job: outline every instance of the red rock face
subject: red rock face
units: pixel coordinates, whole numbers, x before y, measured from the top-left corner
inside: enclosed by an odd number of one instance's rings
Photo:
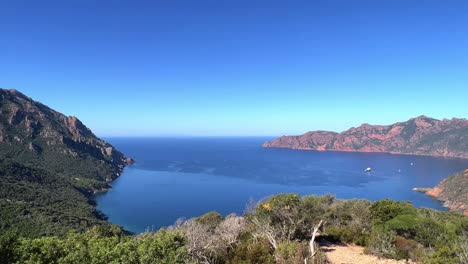
[[[356,128],[352,128],[341,133],[322,131],[312,131],[300,136],[283,136],[272,141],[263,143],[263,147],[285,148],[311,150],[325,150],[346,151],[369,152],[384,152],[400,154],[408,154],[442,156],[468,158],[468,120],[464,119],[449,119],[439,120],[423,116],[421,116],[407,121],[385,126],[364,124]]]
[[[468,169],[465,170],[447,178],[440,182],[437,186],[426,191],[425,194],[435,198],[443,202],[443,205],[448,208],[452,211],[458,211],[468,216]]]
[[[54,163],[53,156],[66,154],[76,160],[83,160],[86,156],[90,160],[96,161],[99,166],[104,166],[114,173],[113,177],[121,172],[123,168],[126,164],[124,155],[114,148],[108,143],[94,135],[92,131],[83,124],[77,117],[71,116],[66,116],[38,102],[15,90],[0,89],[0,143],[3,148],[4,153],[12,152],[16,153],[13,147],[17,147],[22,146],[24,150],[29,151],[24,155],[29,155],[34,158],[39,156],[43,159],[52,159],[47,163]],[[48,155],[43,155],[43,153],[48,153]]]

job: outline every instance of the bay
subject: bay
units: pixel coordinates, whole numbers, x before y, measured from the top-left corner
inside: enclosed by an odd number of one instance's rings
[[[255,201],[279,193],[297,193],[303,195],[318,195],[331,194],[340,199],[349,199],[353,198],[375,200],[389,198],[400,201],[411,201],[415,206],[445,210],[438,201],[419,193],[412,191],[412,187],[433,187],[444,178],[468,167],[468,161],[463,159],[377,153],[325,152],[262,148],[261,143],[272,138],[258,137],[213,137],[211,138],[107,138],[109,142],[126,155],[133,158],[137,161],[134,165],[128,166],[120,177],[111,183],[112,190],[96,196],[98,209],[108,216],[111,223],[121,225],[126,229],[135,233],[158,229],[172,224],[179,218],[191,218],[215,210],[224,215],[231,213],[242,214],[250,201]],[[373,168],[369,174],[363,171],[368,167]]]

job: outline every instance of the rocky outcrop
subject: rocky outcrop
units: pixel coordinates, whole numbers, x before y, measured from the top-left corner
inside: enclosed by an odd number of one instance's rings
[[[399,154],[409,154],[454,157],[468,158],[468,120],[458,118],[439,120],[424,116],[411,119],[405,122],[401,122],[390,125],[375,125],[363,124],[356,128],[351,128],[341,133],[322,131],[314,131],[298,136],[283,136],[272,141],[265,142],[262,147],[283,148],[310,150],[324,150],[345,151],[368,152],[383,152]]]
[[[442,181],[436,186],[433,188],[415,188],[412,190],[422,192],[443,202],[444,207],[448,208],[452,211],[459,211],[463,213],[468,217],[468,169],[465,170],[447,178]]]
[[[64,235],[71,229],[80,232],[92,226],[108,226],[105,216],[96,210],[95,193],[108,190],[110,182],[119,176],[127,163],[127,158],[110,144],[95,136],[77,117],[64,115],[34,100],[15,90],[0,89],[0,234],[6,230],[18,230],[23,236]]]
[[[78,177],[91,179],[101,182],[118,177],[126,164],[126,157],[107,142],[95,136],[77,117],[64,115],[40,103],[35,101],[16,90],[8,89],[0,89],[0,153],[2,157],[11,157],[16,161],[26,164],[31,164],[37,167],[43,168],[54,174],[58,173],[70,178]]]
[[[135,163],[136,161],[132,158],[127,158],[126,157],[125,162],[127,165],[131,165]]]

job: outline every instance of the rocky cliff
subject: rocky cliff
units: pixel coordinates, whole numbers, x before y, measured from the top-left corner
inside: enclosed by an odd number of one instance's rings
[[[53,235],[66,233],[69,229],[82,230],[93,225],[108,225],[103,216],[95,210],[94,192],[109,188],[108,182],[119,176],[127,161],[131,161],[107,142],[97,137],[76,117],[63,115],[15,90],[0,89],[0,230],[16,230],[27,236]]]
[[[442,180],[436,187],[432,188],[415,188],[412,190],[422,192],[443,202],[444,207],[448,208],[452,211],[459,211],[464,213],[464,215],[468,216],[468,169],[463,171]]]
[[[1,157],[11,157],[18,161],[34,166],[44,168],[48,171],[70,177],[81,177],[94,179],[100,181],[110,180],[118,176],[124,167],[126,158],[110,144],[98,138],[77,118],[73,116],[66,116],[34,100],[15,90],[0,89],[0,151]],[[92,169],[82,170],[84,164],[93,168]],[[62,168],[67,165],[67,170]]]
[[[283,136],[272,141],[263,143],[263,147],[284,148],[311,150],[326,150],[345,151],[368,152],[385,152],[399,154],[409,154],[454,157],[468,158],[468,120],[458,118],[439,120],[424,116],[411,119],[405,122],[401,122],[390,125],[375,125],[363,124],[356,128],[351,128],[341,133],[322,131],[314,131],[298,136]]]

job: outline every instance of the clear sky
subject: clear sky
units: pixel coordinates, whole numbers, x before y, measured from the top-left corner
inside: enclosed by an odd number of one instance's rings
[[[468,117],[468,0],[386,0],[262,1],[244,0],[222,1],[218,0],[118,1],[76,0],[42,1],[0,0],[0,88],[15,88],[61,112],[78,117],[99,136],[268,135],[298,134],[317,129],[340,131],[362,123],[387,124],[424,114],[437,118]]]

